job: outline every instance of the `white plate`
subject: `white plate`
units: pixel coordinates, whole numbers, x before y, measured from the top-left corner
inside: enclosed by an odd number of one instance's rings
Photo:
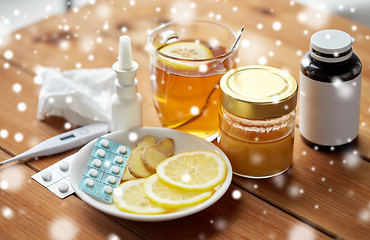
[[[183,152],[198,150],[207,150],[216,152],[222,156],[225,159],[227,167],[227,175],[225,181],[209,199],[193,207],[181,211],[154,215],[148,215],[134,214],[122,211],[114,204],[107,204],[102,202],[80,190],[78,186],[85,168],[95,144],[96,140],[92,141],[79,150],[75,155],[70,167],[70,182],[76,193],[82,200],[97,209],[105,213],[118,217],[131,220],[142,221],[162,221],[175,219],[187,216],[198,212],[210,206],[220,199],[227,190],[230,185],[232,178],[232,172],[231,165],[226,155],[216,146],[202,139],[192,135],[176,130],[164,128],[151,128],[139,128],[134,130],[114,132],[103,136],[121,144],[131,147],[140,139],[145,136],[151,135],[159,139],[163,139],[167,137],[174,139],[175,143],[175,154]]]

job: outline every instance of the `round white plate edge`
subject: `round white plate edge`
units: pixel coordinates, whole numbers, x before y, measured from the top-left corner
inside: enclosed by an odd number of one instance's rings
[[[150,222],[171,220],[191,215],[207,208],[219,200],[225,193],[231,184],[232,176],[232,170],[231,165],[227,157],[217,146],[202,139],[181,131],[165,128],[147,127],[125,131],[120,131],[114,132],[104,135],[105,137],[123,144],[127,144],[117,140],[118,137],[127,136],[132,133],[137,133],[139,138],[147,135],[151,135],[160,138],[170,137],[175,139],[176,146],[183,143],[178,143],[175,138],[191,138],[196,142],[203,144],[207,148],[195,149],[198,150],[207,150],[214,151],[221,155],[225,160],[227,167],[227,175],[224,182],[210,198],[202,203],[191,208],[181,211],[162,214],[150,215],[143,215],[130,213],[119,210],[114,204],[108,205],[95,199],[89,195],[80,190],[78,186],[87,162],[88,158],[83,162],[77,160],[80,155],[86,154],[90,155],[96,141],[96,139],[90,142],[80,149],[73,157],[70,168],[70,182],[77,195],[84,201],[95,208],[105,213],[121,218],[130,220]]]

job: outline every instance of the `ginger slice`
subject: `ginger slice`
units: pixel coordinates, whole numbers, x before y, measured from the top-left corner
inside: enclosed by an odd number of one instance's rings
[[[130,173],[132,175],[137,178],[144,178],[149,176],[155,173],[155,171],[151,171],[144,167],[142,160],[142,154],[144,150],[144,148],[140,148],[140,149],[132,153],[127,161],[127,166]]]
[[[158,149],[157,146],[152,146],[150,147],[146,147],[144,151],[143,150],[142,159],[143,165],[145,166],[147,170],[151,171],[155,171],[155,170],[159,163],[168,158],[167,154]]]

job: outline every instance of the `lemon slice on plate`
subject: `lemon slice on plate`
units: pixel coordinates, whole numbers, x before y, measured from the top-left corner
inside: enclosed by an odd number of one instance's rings
[[[154,174],[147,179],[144,184],[145,193],[149,199],[163,206],[170,208],[176,208],[188,206],[196,204],[201,202],[207,199],[212,195],[212,191],[192,191],[180,190],[169,186],[159,181],[157,174]]]
[[[159,179],[174,188],[195,191],[204,190],[211,190],[224,181],[227,170],[225,160],[220,155],[215,152],[207,151],[195,151],[191,152],[186,152],[175,155],[163,161],[157,166],[156,171]]]
[[[194,60],[209,59],[213,57],[212,51],[209,48],[202,44],[194,42],[176,42],[168,45],[158,50],[162,53],[172,57],[184,59]],[[193,62],[184,60],[184,61],[177,60],[163,57],[159,55],[159,58],[163,64],[172,68],[179,70],[192,70],[197,69],[203,64],[201,63]]]
[[[153,202],[147,198],[144,192],[144,185],[145,179],[143,178],[141,179],[131,180],[123,183],[119,186],[113,191],[113,199],[119,209],[128,212],[136,213],[141,214],[157,214],[162,213],[166,211],[166,209]]]

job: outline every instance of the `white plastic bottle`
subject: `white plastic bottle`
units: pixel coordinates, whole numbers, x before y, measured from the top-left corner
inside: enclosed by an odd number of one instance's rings
[[[115,92],[113,95],[111,100],[112,104],[112,114],[111,131],[125,130],[142,126],[142,98],[140,94],[137,90],[137,85],[138,81],[135,77],[138,68],[138,64],[132,60],[132,56],[130,38],[127,36],[121,36],[119,40],[119,54],[118,61],[113,64],[113,68],[116,73],[115,88]]]
[[[352,47],[354,40],[349,34],[338,30],[329,29],[317,32],[311,36],[311,50],[303,56],[301,63],[300,84],[300,112],[299,129],[302,136],[309,144],[322,149],[333,149],[351,142],[358,136],[359,131],[359,127],[361,84],[361,74],[362,66],[360,58],[354,53]]]

